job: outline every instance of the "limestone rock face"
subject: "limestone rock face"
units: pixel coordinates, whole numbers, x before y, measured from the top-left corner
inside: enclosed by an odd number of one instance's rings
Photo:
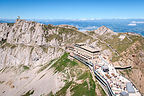
[[[7,23],[0,23],[0,41],[7,39],[7,37],[11,27],[8,26]]]
[[[45,40],[44,40],[45,38],[43,36],[44,33],[42,29],[42,24],[33,22],[30,22],[22,20],[17,20],[17,21],[14,25],[10,31],[9,35],[8,36],[7,41],[8,43],[19,44],[26,44],[33,45],[37,44],[35,45],[40,45],[45,44]]]
[[[19,19],[12,25],[14,26],[10,26],[6,23],[4,23],[0,24],[0,40],[1,44],[0,49],[0,69],[7,66],[12,66],[25,65],[29,65],[36,66],[42,64],[46,64],[44,63],[48,62],[53,59],[57,58],[63,54],[63,50],[60,50],[58,40],[57,41],[54,37],[52,40],[48,41],[46,41],[46,39],[45,35],[53,34],[57,33],[55,29],[52,29],[45,32],[43,29],[43,24],[38,23],[30,21],[27,21]]]
[[[4,23],[0,24],[0,69],[3,67],[10,66],[19,65],[23,64],[24,65],[32,65],[34,66],[46,63],[53,59],[57,58],[61,55],[62,55],[64,51],[61,49],[65,47],[61,47],[67,44],[68,43],[79,42],[84,42],[91,38],[82,33],[77,31],[77,30],[74,26],[68,25],[59,25],[55,26],[51,24],[46,25],[38,23],[32,21],[28,21],[20,19],[17,19],[15,23],[14,24],[10,24]],[[81,37],[81,38],[78,37],[82,36]]]
[[[5,96],[9,96],[11,95],[16,96],[20,96],[30,90],[35,90],[34,95],[40,95],[44,93],[48,93],[47,94],[51,92],[56,93],[60,88],[64,86],[65,83],[62,80],[62,74],[60,73],[54,73],[54,69],[47,70],[51,67],[47,65],[53,60],[57,59],[63,55],[64,51],[59,45],[59,40],[52,36],[57,36],[54,34],[58,34],[58,30],[56,29],[54,25],[47,26],[47,25],[42,24],[30,21],[20,20],[22,19],[17,19],[16,23],[12,24],[5,23],[1,23],[0,26],[0,95]],[[1,84],[2,81],[3,84]]]
[[[6,44],[2,46],[4,46],[4,48],[0,48],[0,68],[6,67],[9,66],[28,65],[26,66],[30,65],[31,66],[36,66],[41,65],[47,63],[52,60],[61,56],[63,52],[62,50],[58,50],[58,47],[57,49],[53,47],[50,47],[46,48],[43,46],[37,46],[33,47],[35,46],[18,45],[10,45]]]

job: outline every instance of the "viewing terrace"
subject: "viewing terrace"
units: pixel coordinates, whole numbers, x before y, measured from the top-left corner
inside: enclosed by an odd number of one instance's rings
[[[95,47],[84,44],[76,44],[72,46],[67,46],[66,50],[71,53],[70,54],[70,55],[84,64],[88,66],[89,66],[90,69],[93,70],[94,73],[96,78],[104,87],[103,87],[106,92],[109,96],[141,96],[140,92],[137,90],[133,83],[128,80],[128,79],[117,73],[117,72],[113,65],[108,63],[101,55],[100,49],[96,48],[93,48]]]

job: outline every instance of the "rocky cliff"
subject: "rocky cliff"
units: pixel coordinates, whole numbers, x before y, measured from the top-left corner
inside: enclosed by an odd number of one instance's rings
[[[91,38],[77,31],[77,28],[73,27],[75,26],[61,25],[57,26],[51,25],[46,25],[38,23],[31,21],[27,21],[18,19],[13,25],[9,25],[6,23],[0,24],[0,40],[1,46],[0,50],[1,54],[0,59],[0,63],[1,69],[3,66],[10,65],[17,65],[21,64],[28,65],[38,65],[39,63],[43,64],[47,62],[52,59],[59,57],[63,52],[64,51],[58,49],[62,49],[62,46],[66,44],[78,42],[84,42],[87,40],[92,40]],[[79,36],[81,35],[81,37],[79,40]]]
[[[44,36],[45,33],[44,33],[43,29],[42,29],[44,25],[34,22],[22,20],[17,20],[13,25],[9,26],[9,25],[5,23],[0,25],[0,37],[1,41],[0,52],[1,52],[0,57],[0,65],[2,69],[2,67],[11,66],[15,66],[23,64],[24,65],[33,65],[35,66],[39,64],[43,64],[50,61],[52,59],[59,57],[63,52],[62,50],[58,50],[61,48],[59,48],[56,40],[52,40],[51,42],[46,42],[46,38]],[[54,29],[53,32],[56,32]],[[51,33],[51,30],[50,31]]]
[[[73,95],[80,93],[75,88],[76,87],[80,87],[79,90],[86,85],[90,83],[89,88],[85,88],[85,92],[81,92],[80,95],[86,95],[105,94],[100,86],[97,84],[100,89],[97,88],[97,93],[95,92],[95,88],[92,88],[95,84],[91,75],[90,71],[79,62],[75,61],[69,59],[64,50],[66,45],[82,42],[91,43],[95,44],[95,40],[91,37],[85,34],[78,31],[74,26],[66,25],[59,25],[55,26],[50,24],[46,25],[38,23],[31,21],[27,21],[19,19],[13,24],[11,23],[1,23],[0,26],[0,83],[0,95],[5,96],[9,96],[13,95],[14,96],[26,95],[41,96],[39,95],[45,96],[54,94],[60,96],[68,95],[66,96]],[[81,78],[81,75],[86,75],[86,78]],[[73,86],[75,89],[70,89],[69,86]],[[77,70],[75,69],[80,68]]]
[[[44,31],[44,29],[43,31],[44,25],[36,22],[22,20],[18,19],[15,24],[10,24],[6,23],[0,24],[0,67],[1,71],[0,76],[0,94],[3,96],[11,96],[11,95],[15,96],[19,96],[25,94],[30,94],[30,91],[36,90],[35,91],[34,95],[41,95],[41,94],[46,92],[47,94],[52,91],[54,93],[60,89],[64,84],[59,77],[61,77],[61,74],[57,74],[53,75],[53,70],[45,71],[41,72],[43,73],[38,74],[39,70],[44,70],[47,63],[48,65],[50,61],[60,57],[64,52],[63,49],[58,46],[58,40],[52,39],[51,41],[47,42],[45,36],[45,32],[48,32],[49,34],[53,34],[57,32],[56,29],[52,29]],[[40,79],[38,78],[42,78],[43,75],[45,74],[45,79]],[[45,86],[46,82],[52,82],[50,83]],[[46,89],[42,91],[41,92],[41,87]],[[53,83],[53,85],[50,84]]]

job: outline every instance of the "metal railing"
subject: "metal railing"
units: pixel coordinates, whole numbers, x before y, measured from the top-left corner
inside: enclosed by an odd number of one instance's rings
[[[94,73],[96,78],[97,79],[107,88],[109,96],[116,96],[113,92],[109,84],[105,78],[100,75],[97,71],[93,70]],[[90,66],[92,66],[93,68],[93,64],[92,63],[88,63],[88,62],[75,55],[76,56],[69,55],[72,57],[76,59],[84,64],[89,67]]]
[[[115,69],[120,70],[124,70],[133,68],[130,66],[126,66],[128,67],[115,67]]]
[[[116,96],[113,92],[109,84],[106,79],[101,76],[97,71],[94,71],[94,73],[97,77],[98,79],[99,77],[99,81],[108,89],[108,92],[109,96]]]

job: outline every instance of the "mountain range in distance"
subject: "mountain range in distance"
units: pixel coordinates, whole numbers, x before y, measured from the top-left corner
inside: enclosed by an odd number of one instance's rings
[[[103,26],[103,25],[109,28],[115,32],[132,32],[143,35],[144,37],[144,19],[96,19],[92,20],[84,19],[76,19],[72,20],[68,19],[54,19],[56,20],[52,19],[26,19],[29,21],[34,21],[44,24],[48,24],[59,25],[63,24],[72,25],[78,28],[79,30],[84,31],[88,31],[95,30],[101,26]],[[15,21],[15,19],[0,19],[0,23],[14,23]]]

